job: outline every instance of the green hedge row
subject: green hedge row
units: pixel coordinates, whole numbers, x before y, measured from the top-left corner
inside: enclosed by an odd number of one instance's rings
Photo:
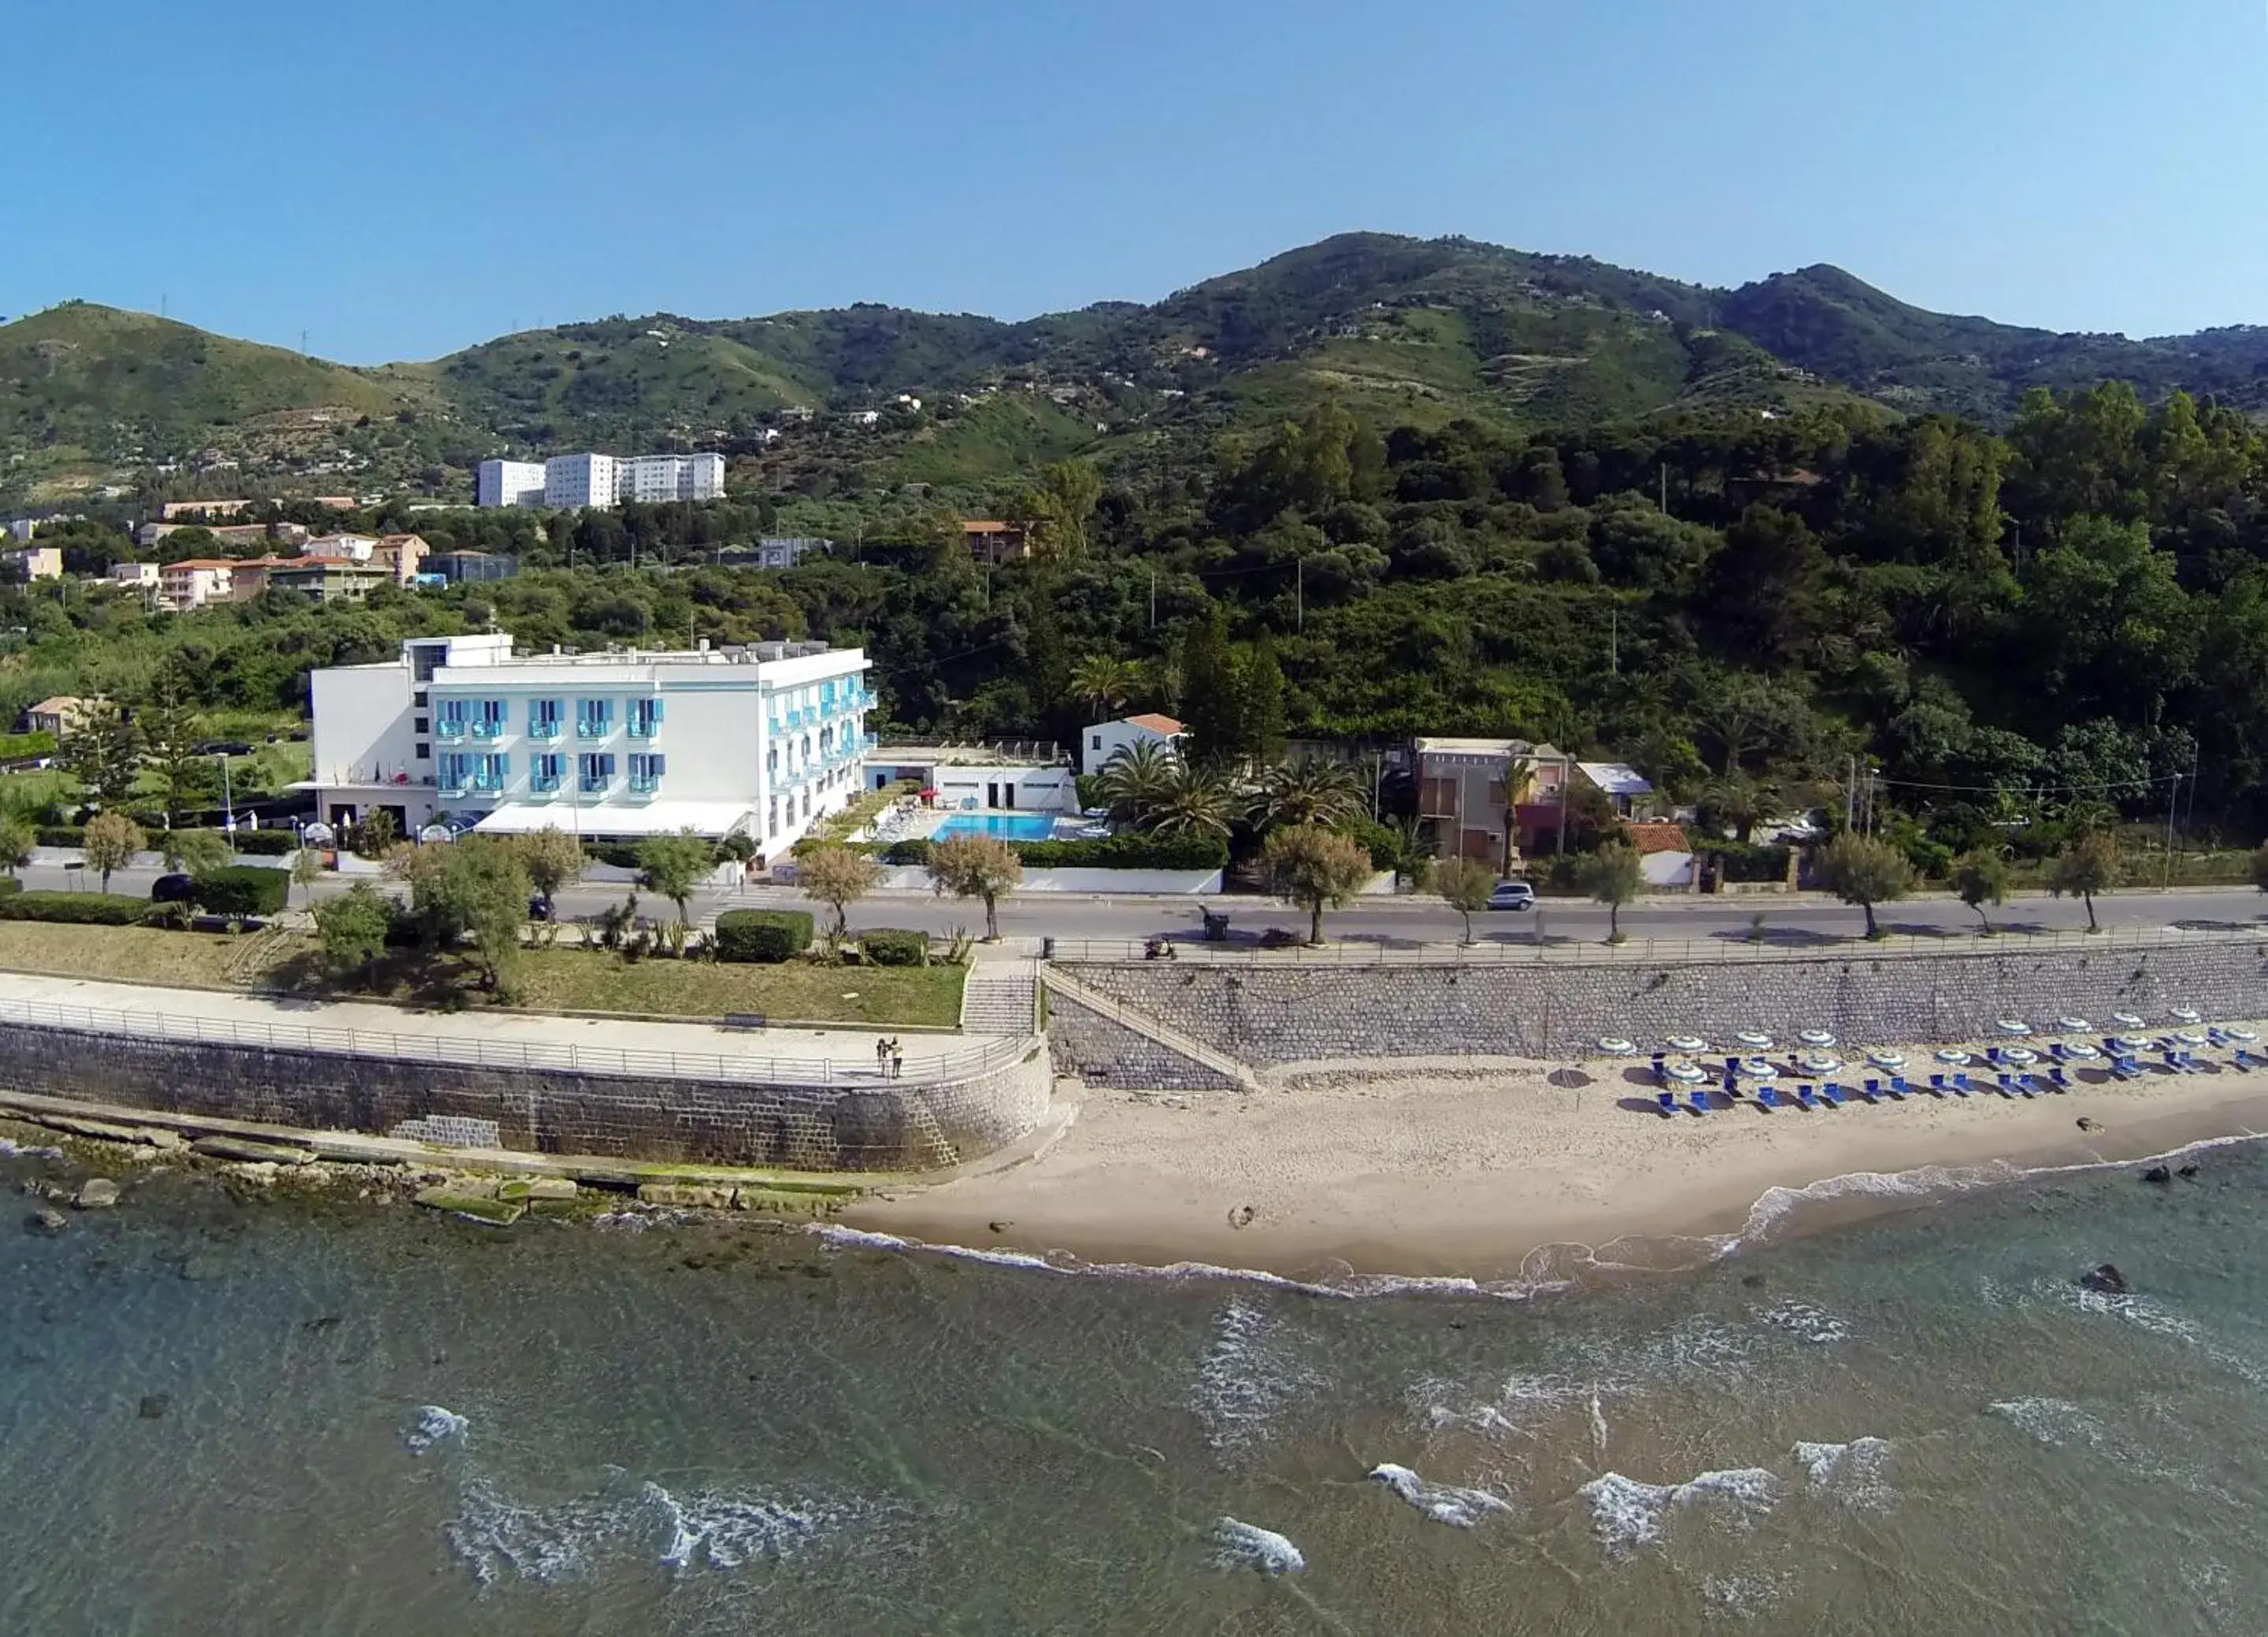
[[[808,949],[814,936],[814,918],[810,913],[796,911],[730,910],[718,915],[713,943],[715,956],[720,961],[752,964],[779,964]]]
[[[289,871],[257,866],[227,866],[199,875],[195,881],[195,902],[210,914],[236,917],[272,914],[284,908],[290,884]]]
[[[1228,864],[1228,843],[1221,838],[1127,833],[1091,840],[1011,841],[1009,845],[1028,869],[1073,868],[1170,870],[1220,869]],[[927,863],[932,844],[927,839],[897,842],[882,854],[885,863],[916,867]]]
[[[58,747],[55,736],[49,732],[41,731],[20,734],[0,734],[0,760],[15,761],[55,754]]]
[[[150,917],[153,907],[145,900],[104,893],[22,891],[0,896],[0,920],[125,926],[139,924]]]
[[[19,893],[24,890],[21,880],[12,876],[0,877],[0,896]]]
[[[926,966],[929,957],[929,936],[924,931],[897,929],[873,929],[858,933],[858,942],[866,958],[877,966]]]
[[[297,843],[292,831],[280,828],[253,830],[239,828],[233,836],[234,851],[244,855],[282,856],[296,850]],[[77,849],[84,846],[85,827],[78,826],[45,826],[35,828],[35,838],[39,845]],[[136,817],[154,851],[162,848],[164,832],[162,824]]]

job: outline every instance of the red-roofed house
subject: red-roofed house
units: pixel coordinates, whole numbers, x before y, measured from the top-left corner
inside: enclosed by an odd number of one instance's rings
[[[1174,753],[1187,731],[1181,722],[1158,713],[1145,713],[1089,726],[1081,738],[1080,768],[1088,774],[1098,772],[1112,757],[1138,744],[1155,744]]]
[[[1672,822],[1646,820],[1626,823],[1623,829],[1640,856],[1643,875],[1650,886],[1685,888],[1692,885],[1696,859],[1683,826]]]
[[[973,557],[981,562],[994,563],[1027,558],[1030,548],[1027,531],[1020,525],[998,520],[967,520],[961,525]]]

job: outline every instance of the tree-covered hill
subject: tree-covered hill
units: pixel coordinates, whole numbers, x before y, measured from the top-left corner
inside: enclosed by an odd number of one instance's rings
[[[1690,410],[1793,412],[1866,400],[1893,413],[1949,412],[2005,426],[2025,390],[2128,379],[2152,402],[2180,387],[2251,410],[2268,407],[2268,330],[2239,327],[2152,341],[2053,333],[1922,311],[1831,267],[1815,267],[1725,291],[1580,258],[1539,255],[1470,240],[1350,232],[1197,284],[1152,305],[1119,302],[1018,322],[865,305],[737,319],[618,317],[504,336],[431,363],[357,370],[77,302],[0,327],[0,495],[52,499],[95,481],[136,482],[158,466],[180,467],[172,492],[225,493],[225,485],[410,488],[460,496],[479,458],[577,448],[722,447],[740,460],[736,482],[821,493],[878,481],[982,485],[1071,451],[1158,471],[1211,464],[1328,398],[1381,425],[1443,426],[1464,419],[1513,433],[1633,420]]]

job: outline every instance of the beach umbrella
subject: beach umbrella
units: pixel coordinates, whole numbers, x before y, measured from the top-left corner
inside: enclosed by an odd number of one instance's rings
[[[2060,1048],[2062,1055],[2068,1059],[2075,1061],[2091,1061],[2100,1057],[2101,1053],[2097,1047],[2085,1042],[2066,1043]]]
[[[1710,1046],[1708,1040],[1697,1036],[1683,1034],[1674,1034],[1665,1037],[1664,1044],[1669,1050],[1691,1054],[1709,1052]]]
[[[1970,1053],[1959,1048],[1948,1047],[1938,1051],[1935,1054],[1936,1061],[1957,1068],[1967,1067],[1973,1060]]]
[[[2146,1037],[2131,1032],[2114,1037],[2113,1043],[2123,1050],[2135,1052],[2147,1049],[2151,1043]]]
[[[2023,1038],[2030,1036],[2034,1031],[2030,1024],[2020,1019],[2004,1018],[1996,1021],[1995,1027],[2000,1033],[2014,1038]]]
[[[1805,1045],[1818,1048],[1833,1047],[1837,1043],[1837,1039],[1833,1032],[1823,1028],[1815,1027],[1800,1031],[1799,1039]]]
[[[1907,1059],[1898,1053],[1885,1049],[1875,1049],[1867,1052],[1867,1060],[1876,1068],[1894,1072],[1903,1069],[1906,1065]]]
[[[2094,1026],[2087,1018],[2073,1015],[2065,1015],[2057,1018],[2057,1027],[2063,1031],[2075,1033],[2088,1033]]]
[[[2257,1034],[2250,1029],[2234,1025],[2224,1027],[2222,1032],[2230,1039],[2249,1045],[2259,1039]]]
[[[2125,1029],[2133,1030],[2145,1026],[2145,1018],[2139,1015],[2130,1011],[2114,1011],[2110,1015],[2113,1023]]]
[[[2037,1054],[2028,1047],[2021,1046],[2013,1046],[2002,1049],[2000,1061],[2019,1066],[2029,1066],[2037,1061]]]
[[[1734,1039],[1739,1044],[1756,1051],[1770,1050],[1775,1042],[1770,1034],[1756,1030],[1748,1030],[1736,1032]]]
[[[1689,1061],[1682,1061],[1666,1066],[1664,1072],[1668,1078],[1681,1084],[1705,1084],[1711,1077],[1705,1069]]]
[[[1813,1052],[1805,1054],[1797,1060],[1799,1068],[1807,1075],[1823,1075],[1838,1072],[1844,1066],[1839,1058],[1823,1052]]]
[[[1738,1072],[1744,1077],[1759,1081],[1769,1081],[1778,1079],[1779,1072],[1776,1066],[1762,1057],[1750,1057],[1741,1061]]]
[[[2182,1046],[2192,1047],[2205,1046],[2209,1044],[2208,1037],[2202,1031],[2195,1030],[2184,1030],[2176,1033],[2174,1038]]]
[[[2201,1023],[2201,1014],[2195,1009],[2185,1004],[2170,1009],[2169,1015],[2176,1022],[2184,1024],[2192,1025]]]
[[[1602,1053],[1610,1056],[1623,1056],[1634,1054],[1638,1049],[1632,1040],[1621,1037],[1609,1036],[1601,1038],[1596,1044]]]

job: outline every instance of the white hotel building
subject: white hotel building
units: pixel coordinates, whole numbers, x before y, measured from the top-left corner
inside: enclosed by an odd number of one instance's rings
[[[597,839],[692,831],[711,837],[744,831],[769,860],[859,794],[868,709],[865,652],[802,642],[676,652],[514,655],[511,635],[499,634],[407,640],[397,660],[312,672],[313,789],[320,818],[338,826],[387,810],[408,836],[439,821],[485,833],[524,833],[549,827]]]
[[[586,508],[608,509],[626,501],[646,503],[714,500],[724,496],[725,463],[722,454],[658,455],[622,458],[592,452],[554,457],[541,463],[489,459],[480,463],[476,473],[476,503],[480,507],[528,506],[563,510]]]

